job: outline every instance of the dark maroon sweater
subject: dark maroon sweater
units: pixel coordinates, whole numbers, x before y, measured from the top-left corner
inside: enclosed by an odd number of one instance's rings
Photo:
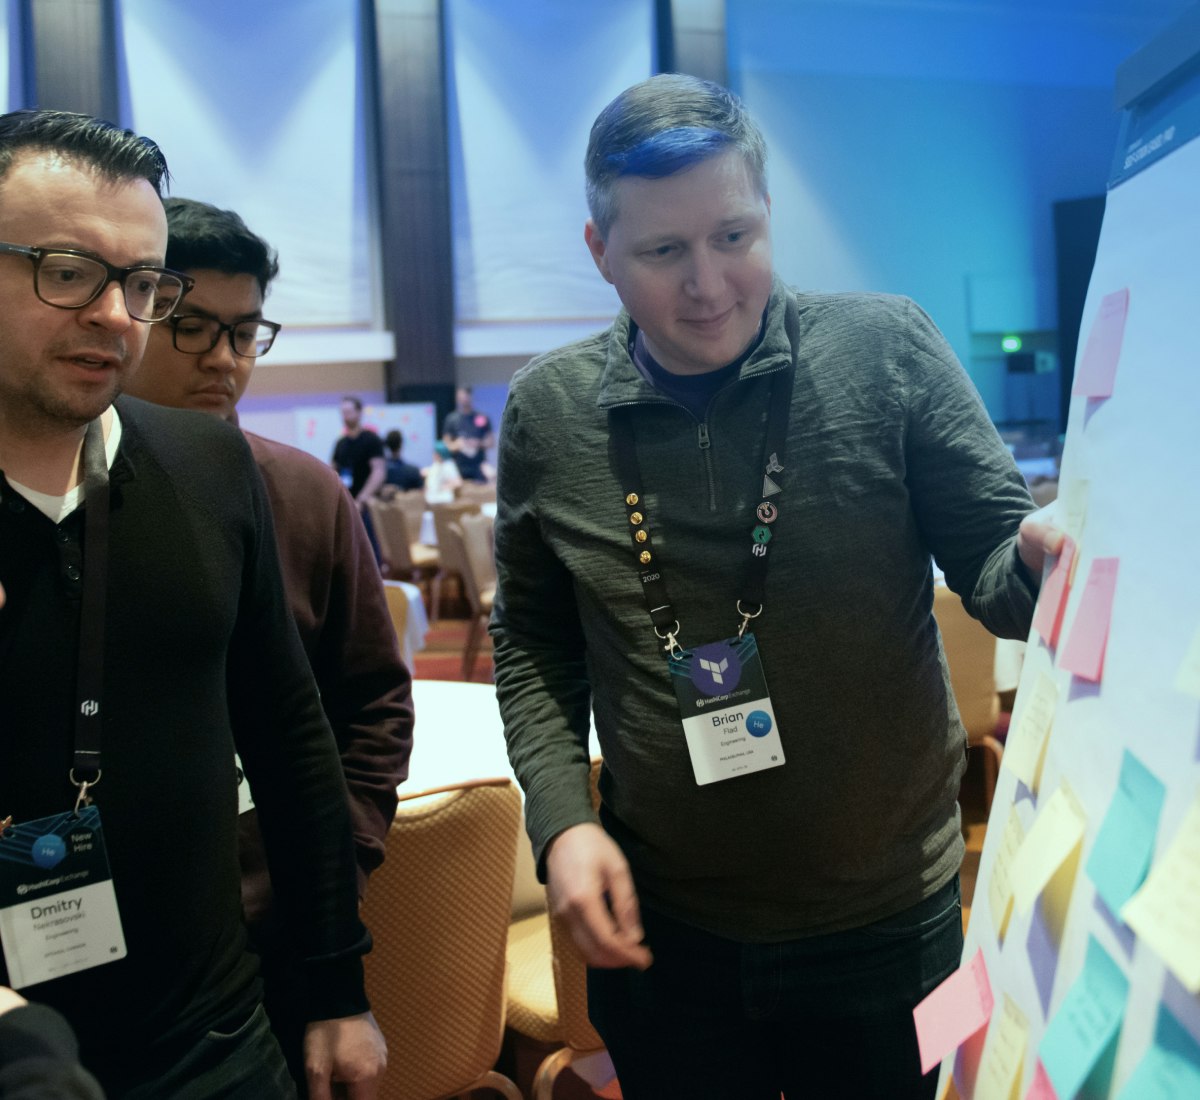
[[[272,511],[286,597],[320,691],[322,705],[337,741],[349,793],[361,898],[368,874],[383,861],[385,840],[397,806],[396,787],[406,778],[412,743],[413,717],[410,674],[402,661],[377,565],[357,508],[330,466],[293,447],[244,432],[265,484]],[[243,905],[252,927],[262,920],[270,903],[270,885],[254,813],[241,816]]]

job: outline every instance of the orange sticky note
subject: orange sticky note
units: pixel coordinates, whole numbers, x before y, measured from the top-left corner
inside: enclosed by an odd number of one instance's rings
[[[1042,586],[1033,620],[1033,627],[1051,648],[1057,645],[1070,587],[1070,580],[1076,553],[1076,544],[1070,536],[1064,537],[1057,563]]]
[[[968,965],[961,967],[935,988],[913,1011],[923,1074],[928,1072],[969,1038],[988,1024],[993,1008],[993,997],[981,948]]]
[[[1119,558],[1095,558],[1092,565],[1070,635],[1059,657],[1059,666],[1088,681],[1099,682],[1102,678],[1105,652],[1116,588]]]
[[[1036,1064],[1035,1072],[1028,1090],[1025,1096],[1025,1100],[1057,1100],[1057,1096],[1040,1060]]]
[[[1123,340],[1129,301],[1128,287],[1104,296],[1092,325],[1083,356],[1075,373],[1072,394],[1099,398],[1111,396]]]

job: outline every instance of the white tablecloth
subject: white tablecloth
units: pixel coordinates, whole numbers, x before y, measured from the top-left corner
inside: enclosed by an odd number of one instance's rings
[[[413,680],[413,694],[415,714],[414,741],[408,779],[399,789],[402,796],[477,779],[502,777],[515,779],[508,759],[503,729],[493,685],[452,681]],[[523,915],[545,908],[544,890],[537,881],[530,843],[523,830],[518,838],[513,907],[514,915]],[[599,753],[593,728],[590,745],[592,756]]]
[[[413,657],[415,653],[424,649],[429,624],[420,590],[416,585],[408,582],[397,582],[404,591],[407,600],[408,610],[404,637],[400,639],[402,654],[407,668],[413,669]]]

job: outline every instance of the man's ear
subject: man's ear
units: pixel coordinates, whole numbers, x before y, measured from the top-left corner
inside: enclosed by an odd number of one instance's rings
[[[611,284],[613,280],[608,265],[606,251],[606,244],[593,220],[589,218],[585,224],[584,234],[585,242],[600,273],[605,280]]]

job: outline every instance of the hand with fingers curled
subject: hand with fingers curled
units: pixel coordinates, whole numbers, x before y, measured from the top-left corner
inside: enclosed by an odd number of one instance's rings
[[[588,965],[599,968],[648,968],[653,961],[650,950],[644,945],[638,902],[629,866],[619,847],[597,823],[583,823],[566,829],[552,840],[546,854],[547,892],[551,913],[565,921],[577,948]]]

